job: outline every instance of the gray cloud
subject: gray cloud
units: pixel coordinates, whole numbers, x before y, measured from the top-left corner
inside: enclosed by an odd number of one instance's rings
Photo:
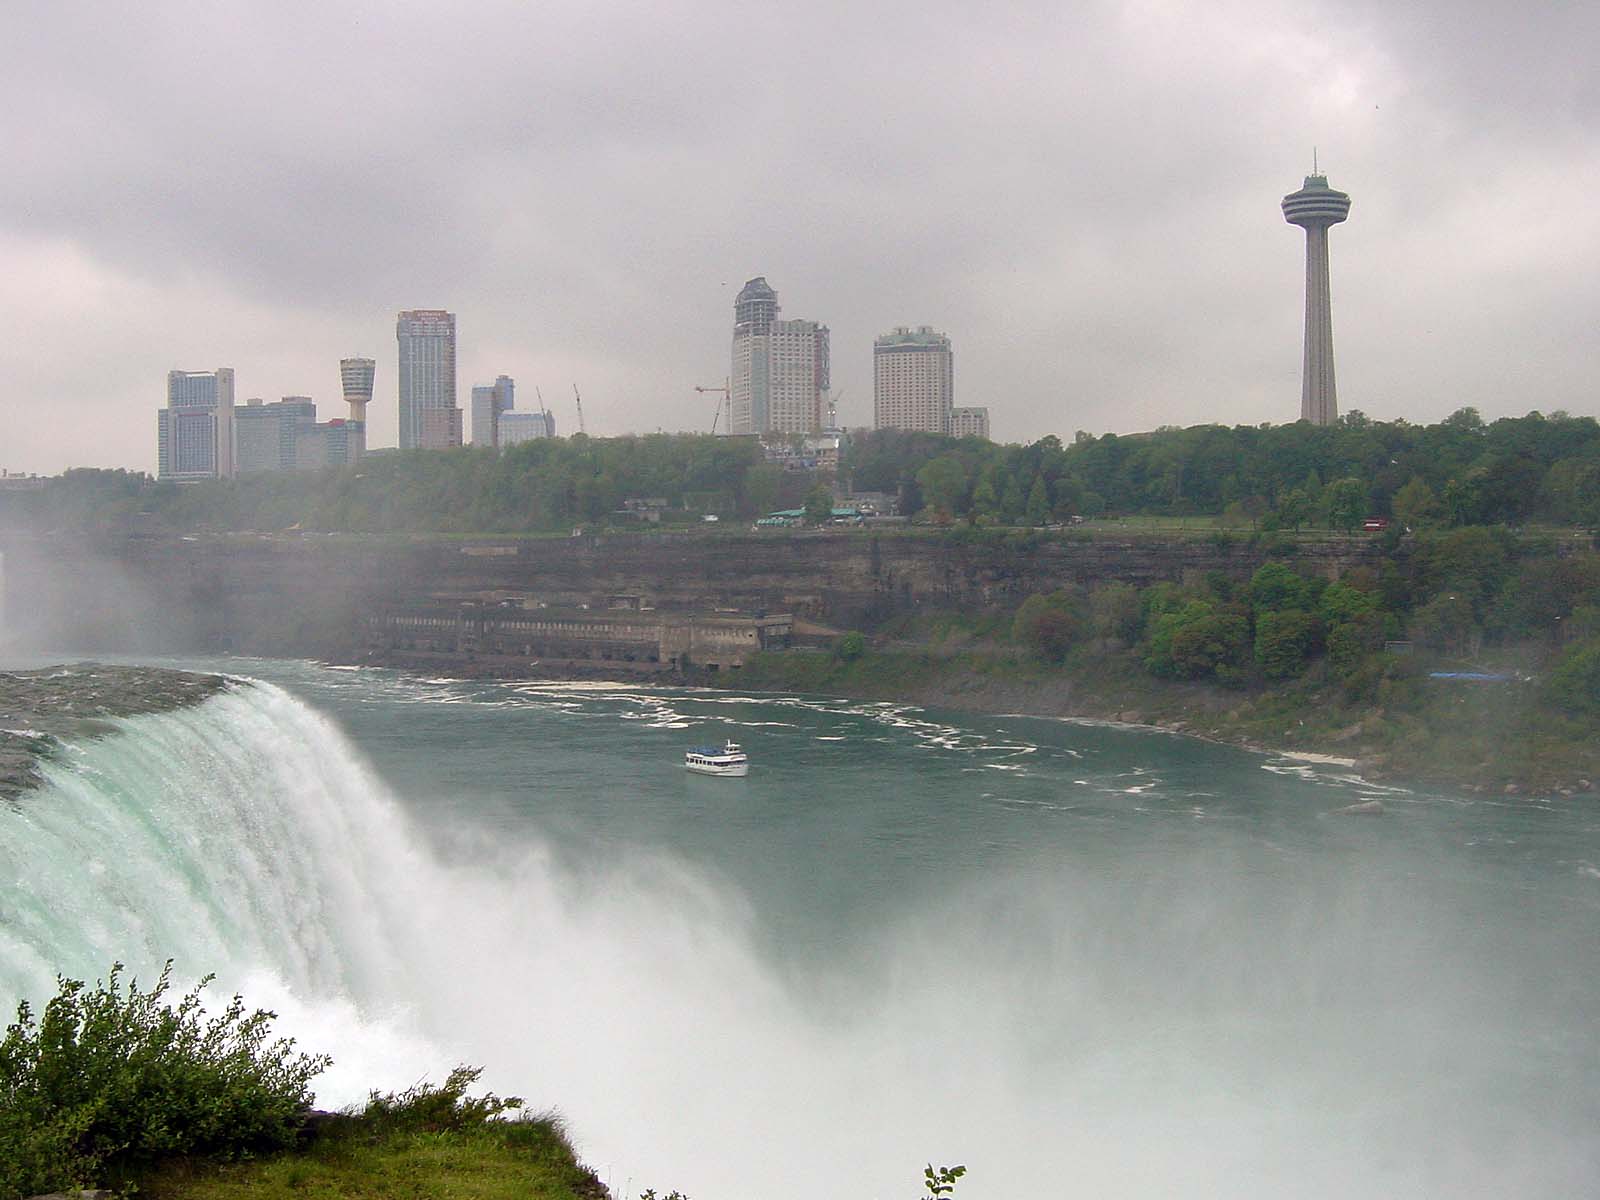
[[[335,414],[337,357],[363,351],[380,360],[374,441],[393,440],[393,313],[436,304],[459,312],[461,387],[503,371],[543,390],[570,427],[573,379],[596,432],[708,426],[711,406],[691,389],[725,375],[732,294],[748,275],[767,274],[788,313],[829,322],[844,417],[869,421],[871,337],[896,323],[935,323],[955,339],[958,402],[990,404],[997,436],[1010,439],[1210,421],[1287,421],[1298,414],[1301,237],[1276,211],[1319,147],[1333,183],[1354,195],[1351,220],[1333,232],[1334,308],[1343,406],[1427,421],[1469,403],[1494,416],[1536,408],[1595,412],[1597,238],[1588,209],[1600,183],[1596,85],[1585,56],[1600,32],[1588,5],[1542,12],[1499,5],[1112,4],[807,6],[290,3],[24,6],[0,95],[6,172],[0,183],[0,312],[14,336],[0,347],[0,467],[51,471],[75,463],[154,467],[154,418],[168,367],[236,366],[242,395],[310,394]]]

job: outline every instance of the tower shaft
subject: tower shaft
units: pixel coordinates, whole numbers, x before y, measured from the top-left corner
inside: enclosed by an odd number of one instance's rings
[[[1318,425],[1332,425],[1337,419],[1337,408],[1331,313],[1331,292],[1329,272],[1328,229],[1326,225],[1306,226],[1306,288],[1302,402],[1301,418]]]

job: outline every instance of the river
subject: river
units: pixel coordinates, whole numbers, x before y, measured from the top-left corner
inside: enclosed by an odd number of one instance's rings
[[[1336,764],[1261,755],[1148,730],[822,699],[600,684],[460,682],[297,662],[169,662],[253,679],[195,709],[122,720],[108,737],[75,743],[46,770],[46,786],[0,816],[0,1001],[47,996],[55,971],[94,977],[118,957],[146,976],[172,955],[183,978],[205,973],[280,1013],[279,1027],[336,1059],[318,1099],[338,1105],[467,1062],[487,1067],[482,1083],[563,1113],[581,1152],[620,1197],[678,1188],[696,1200],[911,1197],[926,1162],[967,1164],[959,1200],[1022,1196],[1581,1196],[1600,1187],[1600,812],[1591,801],[1468,796],[1367,784]],[[730,735],[754,761],[747,780],[708,779],[682,771],[683,749]],[[1329,815],[1377,798],[1382,816]]]

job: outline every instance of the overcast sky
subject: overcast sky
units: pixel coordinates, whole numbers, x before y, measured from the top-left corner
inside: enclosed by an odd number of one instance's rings
[[[590,433],[709,428],[716,399],[691,390],[727,375],[733,296],[759,273],[777,289],[784,314],[828,323],[843,422],[871,423],[871,340],[897,324],[932,324],[953,338],[958,404],[988,404],[998,441],[1204,423],[1291,422],[1299,410],[1304,237],[1277,208],[1310,170],[1313,144],[1332,185],[1353,195],[1351,218],[1330,234],[1340,409],[1426,423],[1470,403],[1490,417],[1537,410],[1600,414],[1600,73],[1600,4],[1468,0],[1050,4],[728,4],[373,2],[91,4],[10,0],[0,99],[0,468],[47,473],[77,464],[153,469],[166,371],[234,366],[239,398],[307,394],[337,417],[341,355],[378,359],[370,443],[396,441],[396,311],[439,306],[458,313],[459,400],[500,372],[516,377],[522,408],[539,385],[565,433],[575,430],[571,384],[582,387]]]

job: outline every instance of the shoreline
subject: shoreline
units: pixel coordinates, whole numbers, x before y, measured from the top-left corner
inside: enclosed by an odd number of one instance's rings
[[[1364,708],[1359,722],[1337,731],[1296,721],[1280,740],[1236,727],[1243,709],[1259,702],[1282,701],[1282,693],[1231,693],[1212,686],[1099,677],[1088,672],[1066,675],[1038,670],[1004,678],[963,659],[919,659],[909,664],[841,664],[830,655],[764,655],[737,672],[629,670],[617,662],[529,662],[524,659],[463,659],[457,654],[380,654],[338,664],[450,675],[455,678],[535,678],[641,686],[682,686],[774,694],[794,693],[901,704],[993,717],[1023,717],[1094,722],[1173,734],[1310,765],[1336,766],[1380,787],[1447,787],[1465,794],[1516,797],[1594,795],[1600,764],[1584,763],[1540,776],[1503,761],[1477,775],[1461,762],[1448,761],[1448,770],[1429,770],[1429,764],[1375,744],[1367,727],[1395,720],[1377,707]],[[888,667],[903,667],[898,678]]]

